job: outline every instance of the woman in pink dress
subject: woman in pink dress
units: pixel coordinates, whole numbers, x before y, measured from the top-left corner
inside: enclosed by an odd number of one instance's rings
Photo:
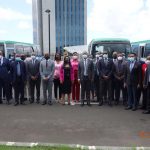
[[[78,64],[79,66],[78,53],[76,52],[74,52],[73,55],[71,62],[71,63],[73,69],[74,75],[74,82],[72,86],[72,98],[73,102],[76,102],[74,101],[79,102],[80,94],[80,83],[78,81]]]
[[[55,64],[54,79],[54,93],[56,101],[60,101],[61,100],[61,96],[62,92],[61,93],[62,89],[61,91],[60,77],[60,71],[62,63],[61,59],[61,55],[58,53],[56,53],[55,58]],[[59,91],[59,98],[58,95],[58,89]]]

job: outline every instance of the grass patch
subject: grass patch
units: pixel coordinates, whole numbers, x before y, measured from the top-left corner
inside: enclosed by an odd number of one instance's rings
[[[82,150],[80,148],[76,148],[64,147],[60,146],[62,147],[45,147],[41,146],[29,147],[23,147],[9,146],[0,146],[0,150]]]

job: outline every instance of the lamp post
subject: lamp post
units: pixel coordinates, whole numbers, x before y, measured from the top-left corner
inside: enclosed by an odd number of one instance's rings
[[[50,54],[51,44],[50,31],[50,16],[51,10],[48,9],[44,11],[48,14],[48,22],[49,34],[49,56]]]

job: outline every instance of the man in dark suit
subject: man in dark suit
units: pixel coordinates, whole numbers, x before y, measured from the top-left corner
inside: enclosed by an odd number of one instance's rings
[[[40,61],[36,59],[35,53],[32,53],[31,58],[31,59],[27,64],[27,73],[29,82],[31,97],[30,103],[33,103],[34,101],[35,88],[36,86],[36,101],[39,105],[40,99],[40,85],[41,81],[40,74]]]
[[[98,52],[96,53],[96,57],[94,61],[94,80],[95,90],[97,98],[97,102],[99,102],[100,94],[100,84],[99,71],[98,67],[99,63],[99,61],[103,58],[99,56],[103,55],[102,54]]]
[[[145,100],[144,104],[145,103],[146,110],[142,113],[146,114],[150,114],[150,56],[148,56],[146,61],[147,67],[145,74],[145,75],[143,83],[143,87],[146,92],[145,93],[146,96],[144,102]]]
[[[122,53],[118,53],[117,56],[117,61],[114,65],[114,74],[113,72],[114,77],[115,91],[115,104],[118,105],[119,103],[120,95],[120,91],[122,91],[123,99],[123,103],[127,102],[126,101],[126,93],[124,87],[124,80],[126,68],[126,63],[123,59],[123,57]]]
[[[0,51],[0,104],[4,103],[3,102],[2,99],[2,88],[5,92],[6,96],[7,104],[9,104],[10,97],[9,94],[9,77],[10,65],[9,60],[4,57],[3,58],[3,53],[4,52]]]
[[[80,62],[79,61],[78,76],[79,81],[81,84],[81,106],[84,106],[85,94],[86,94],[87,105],[90,106],[91,106],[90,101],[90,86],[92,81],[93,83],[94,79],[94,68],[93,63],[88,57],[88,56],[87,52],[84,52],[82,56],[82,58]]]
[[[128,57],[129,63],[128,61],[125,75],[125,85],[123,86],[127,86],[128,98],[128,108],[127,106],[126,110],[132,109],[132,111],[136,111],[137,109],[138,102],[137,97],[137,90],[140,86],[141,76],[141,70],[140,65],[138,61],[136,61],[136,54],[132,53],[128,55]]]
[[[103,59],[99,62],[99,66],[100,80],[101,80],[100,85],[101,83],[100,88],[100,97],[99,106],[102,106],[103,104],[103,97],[105,96],[104,92],[105,94],[107,90],[108,94],[108,102],[109,106],[112,106],[112,77],[114,65],[112,60],[108,58],[108,54],[107,51],[103,53]]]
[[[20,59],[19,55],[16,55],[15,61],[13,62],[12,62],[11,66],[12,82],[14,87],[15,95],[15,102],[14,106],[17,106],[19,103],[19,98],[20,100],[20,104],[24,105],[25,104],[24,101],[24,83],[26,80],[26,70],[25,63]]]

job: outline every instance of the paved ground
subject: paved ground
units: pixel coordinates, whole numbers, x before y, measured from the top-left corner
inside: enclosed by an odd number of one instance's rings
[[[124,110],[123,106],[115,106],[111,108],[106,105],[102,107],[98,107],[97,105],[94,105],[90,108],[86,106],[82,109],[79,105],[73,106],[62,106],[58,104],[51,106],[44,106],[36,104],[15,107],[11,105],[9,106],[4,104],[0,106],[0,141],[26,142],[45,142],[52,143],[75,144],[93,145],[102,146],[150,146],[150,119],[150,115],[143,115],[141,109],[135,112]],[[139,136],[139,132],[143,131],[149,135],[146,139]]]

